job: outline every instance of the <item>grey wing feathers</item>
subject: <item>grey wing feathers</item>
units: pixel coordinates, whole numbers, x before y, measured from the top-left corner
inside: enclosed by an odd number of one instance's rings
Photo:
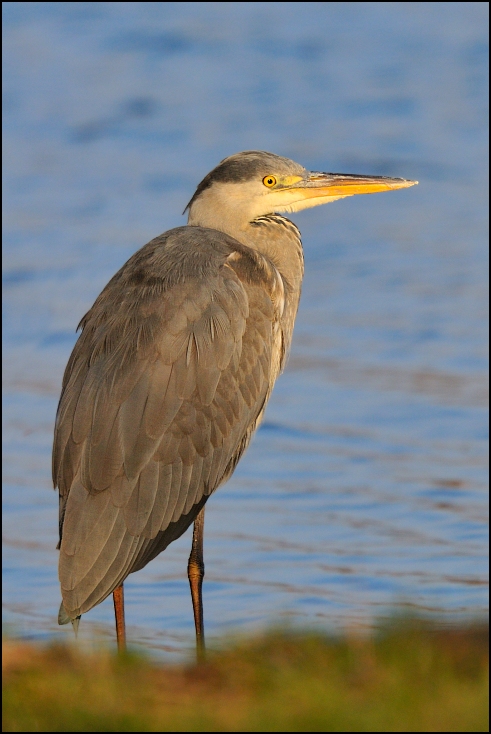
[[[53,476],[60,493],[60,578],[65,609],[72,619],[103,600],[128,574],[143,566],[186,530],[214,489],[230,475],[248,442],[276,377],[271,371],[275,334],[275,299],[271,273],[255,274],[258,257],[225,235],[205,229],[188,227],[171,231],[138,251],[108,284],[82,322],[83,330],[67,366],[57,417],[53,456]]]

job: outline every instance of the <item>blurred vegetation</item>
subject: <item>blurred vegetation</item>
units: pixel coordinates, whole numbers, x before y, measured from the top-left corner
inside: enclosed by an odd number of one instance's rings
[[[161,666],[130,653],[122,656],[105,651],[95,654],[84,654],[71,647],[54,646],[42,648],[12,641],[4,641],[3,731],[67,731],[117,732],[122,731],[293,731],[488,732],[487,705],[488,679],[488,626],[478,623],[457,629],[444,629],[415,620],[394,622],[373,637],[348,636],[337,638],[311,633],[271,632],[261,637],[236,642],[210,654],[206,663],[199,665]]]

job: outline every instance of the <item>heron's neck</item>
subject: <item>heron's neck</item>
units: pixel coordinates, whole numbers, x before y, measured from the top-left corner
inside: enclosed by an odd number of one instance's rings
[[[304,270],[303,249],[299,230],[291,221],[277,214],[260,215],[250,219],[242,218],[225,206],[219,214],[211,208],[196,206],[199,201],[190,210],[188,225],[205,227],[221,231],[237,240],[242,244],[254,249],[271,260],[284,280],[286,297],[285,321],[289,322],[287,330],[290,338],[299,301]]]
[[[254,216],[254,212],[243,212],[239,209],[234,210],[226,206],[222,207],[220,211],[216,211],[216,207],[203,206],[199,198],[190,209],[187,225],[205,227],[223,232],[237,240],[242,244],[255,249],[273,261],[282,276],[290,283],[295,290],[300,287],[303,276],[303,252],[300,233],[297,227],[289,220],[277,214],[271,214]]]
[[[294,323],[299,303],[304,270],[304,260],[300,232],[294,224],[284,217],[274,214],[260,216],[250,222],[245,231],[247,238],[244,242],[258,251],[272,261],[280,274],[284,283],[285,299],[285,306],[282,318],[284,346],[286,353],[289,352]]]
[[[279,214],[270,214],[258,217],[249,224],[247,230],[249,241],[252,246],[271,260],[292,288],[299,293],[304,272],[304,258],[300,232],[294,223]]]

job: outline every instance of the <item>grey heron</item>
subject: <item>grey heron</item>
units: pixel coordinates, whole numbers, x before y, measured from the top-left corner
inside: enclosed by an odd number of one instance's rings
[[[226,158],[202,180],[188,205],[188,224],[163,233],[138,250],[111,279],[80,323],[81,333],[66,367],[56,421],[53,454],[53,480],[59,491],[59,574],[62,598],[58,622],[78,624],[79,617],[113,593],[118,647],[125,646],[123,583],[128,575],[144,567],[194,522],[192,545],[188,566],[199,656],[204,650],[202,593],[204,512],[207,499],[232,474],[262,418],[273,387],[288,357],[305,267],[300,232],[282,213],[294,212],[357,194],[368,194],[412,186],[415,181],[379,176],[310,172],[292,160],[262,151],[246,151]]]

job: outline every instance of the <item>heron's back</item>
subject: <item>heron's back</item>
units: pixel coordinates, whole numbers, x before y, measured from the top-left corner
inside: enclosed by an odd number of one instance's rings
[[[285,283],[271,261],[223,233],[199,227],[180,227],[155,239],[135,254],[111,280],[82,321],[82,332],[67,366],[56,422],[52,474],[60,492],[60,577],[64,607],[71,619],[85,612],[108,596],[130,573],[144,566],[188,528],[211,493],[232,473],[261,416],[284,357],[285,343],[281,320],[285,305]]]

